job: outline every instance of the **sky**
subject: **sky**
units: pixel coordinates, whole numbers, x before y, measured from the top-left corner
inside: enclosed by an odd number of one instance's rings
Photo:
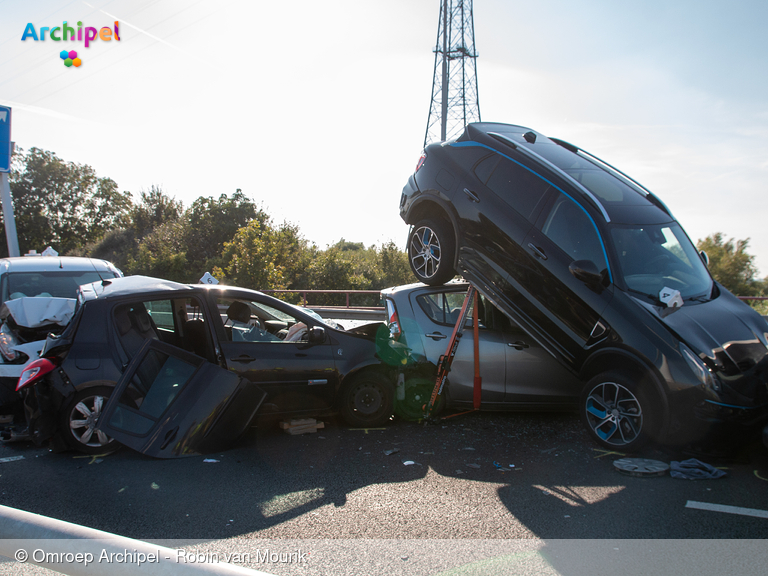
[[[253,0],[0,0],[0,104],[13,108],[12,138],[22,149],[36,147],[52,151],[64,160],[88,165],[135,196],[155,185],[187,206],[198,197],[244,192],[279,222],[296,224],[305,238],[323,248],[342,239],[372,245],[392,240],[404,248],[408,229],[397,213],[400,194],[422,150],[430,102],[440,0],[295,0],[288,2]],[[663,199],[694,242],[718,231],[727,238],[750,239],[748,252],[755,256],[760,276],[768,275],[768,45],[768,3],[763,0],[648,0],[633,3],[597,0],[475,0],[474,17],[480,109],[482,120],[519,124],[578,145],[632,176]],[[21,40],[27,25],[48,26],[111,27],[118,20],[120,41],[62,42]],[[67,69],[58,55],[62,49],[76,50],[83,65]]]

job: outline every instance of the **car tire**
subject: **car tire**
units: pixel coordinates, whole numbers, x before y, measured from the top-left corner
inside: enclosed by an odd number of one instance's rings
[[[383,375],[376,372],[369,371],[356,376],[342,389],[340,408],[340,412],[344,420],[351,426],[363,428],[381,426],[389,420],[393,412],[394,387],[391,381]]]
[[[441,285],[453,278],[456,274],[453,264],[455,257],[455,243],[453,235],[448,224],[441,220],[426,219],[419,222],[411,229],[408,239],[408,258],[411,269],[418,280],[428,285]]]
[[[632,452],[640,448],[654,435],[658,414],[645,388],[623,373],[610,371],[599,375],[591,379],[583,389],[580,401],[580,409],[583,420],[590,434],[597,443],[608,449]]]
[[[61,437],[68,448],[87,454],[103,454],[115,450],[118,445],[116,441],[102,432],[95,429],[99,418],[114,388],[107,386],[97,386],[78,391],[61,414]]]
[[[401,401],[395,398],[394,407],[394,412],[400,419],[408,421],[417,421],[423,418],[426,406],[434,389],[435,381],[425,378],[413,378],[405,381],[404,397]],[[442,410],[445,404],[445,396],[442,395],[432,412],[432,416],[437,416]]]

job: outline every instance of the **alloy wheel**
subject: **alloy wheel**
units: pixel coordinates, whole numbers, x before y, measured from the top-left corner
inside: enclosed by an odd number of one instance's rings
[[[439,268],[442,254],[440,241],[436,233],[429,226],[423,226],[415,230],[411,237],[411,241],[409,249],[409,254],[414,272],[420,277],[428,279],[435,275]]]
[[[603,382],[593,387],[587,396],[585,406],[587,423],[598,438],[607,444],[615,446],[624,446],[636,441],[642,432],[643,422],[643,412],[641,404],[637,397],[626,387],[614,382]]]
[[[101,415],[103,406],[106,399],[100,395],[93,395],[91,396],[86,396],[74,405],[69,414],[69,429],[71,434],[75,440],[84,446],[92,448],[105,446],[110,443],[111,438],[99,430],[96,430],[96,426]]]

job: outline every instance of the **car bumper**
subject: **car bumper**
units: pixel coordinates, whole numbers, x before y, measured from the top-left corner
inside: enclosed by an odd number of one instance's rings
[[[29,359],[23,363],[7,363],[1,355],[0,357],[0,378],[15,378],[17,381],[22,372],[29,363],[39,358],[40,353],[45,343],[45,340],[41,340],[18,345],[12,349],[26,356]]]

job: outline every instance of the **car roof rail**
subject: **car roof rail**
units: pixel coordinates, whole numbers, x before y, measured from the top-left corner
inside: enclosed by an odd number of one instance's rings
[[[588,160],[593,162],[629,184],[636,189],[651,201],[668,214],[672,216],[671,212],[665,204],[652,192],[646,187],[625,173],[595,155],[563,140],[555,138],[549,138],[554,142],[559,145],[574,153],[580,153]]]
[[[549,168],[568,181],[578,189],[594,203],[595,207],[599,209],[607,223],[612,222],[605,208],[595,195],[575,179],[566,172],[548,160],[537,153],[524,146],[520,146],[510,138],[502,134],[489,131],[488,135],[501,140],[505,143],[510,145],[515,149],[535,159],[535,160]]]

